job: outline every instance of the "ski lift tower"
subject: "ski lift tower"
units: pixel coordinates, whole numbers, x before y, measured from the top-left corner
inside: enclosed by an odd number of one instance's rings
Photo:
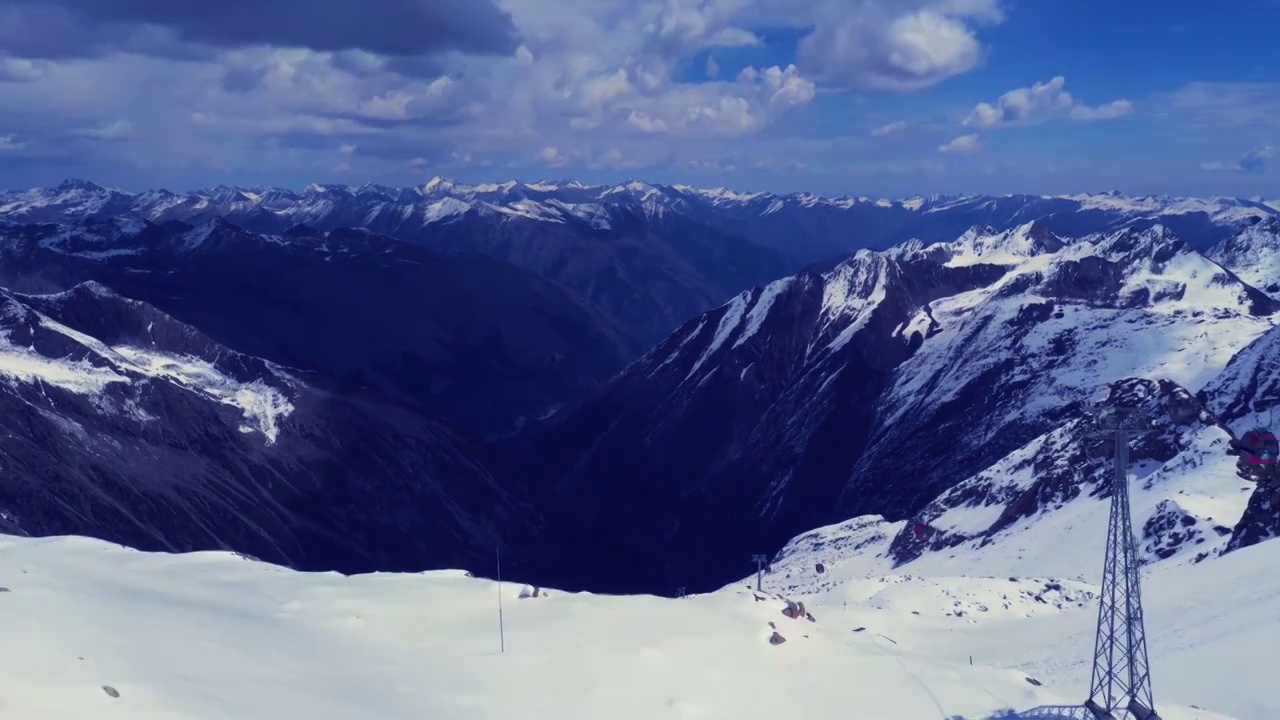
[[[1129,440],[1149,427],[1148,420],[1135,408],[1115,406],[1105,408],[1097,415],[1095,428],[1088,436],[1093,439],[1110,439],[1114,440],[1115,458],[1108,529],[1089,699],[1082,706],[1042,706],[1012,716],[1023,720],[1074,718],[1081,720],[1161,720],[1154,707],[1140,590],[1140,570],[1130,511],[1128,487]]]

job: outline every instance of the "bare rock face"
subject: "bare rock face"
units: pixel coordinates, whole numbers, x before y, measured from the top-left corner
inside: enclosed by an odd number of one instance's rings
[[[1208,518],[1202,518],[1187,510],[1171,499],[1160,502],[1153,514],[1143,526],[1141,538],[1143,543],[1141,560],[1144,564],[1171,557],[1184,547],[1204,544],[1212,533],[1221,536],[1232,534],[1231,528],[1214,522]]]
[[[1280,481],[1273,481],[1269,483],[1259,484],[1251,496],[1247,507],[1240,521],[1236,526],[1227,547],[1227,552],[1250,546],[1266,540],[1280,536]]]
[[[772,645],[779,645],[786,642],[786,639],[777,632],[776,631],[772,633],[769,639],[769,643]]]

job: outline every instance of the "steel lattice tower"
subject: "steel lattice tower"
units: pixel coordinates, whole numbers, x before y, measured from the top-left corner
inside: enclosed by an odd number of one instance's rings
[[[1130,512],[1128,478],[1130,438],[1145,427],[1143,417],[1135,409],[1110,408],[1099,420],[1092,438],[1110,438],[1114,441],[1115,458],[1111,489],[1111,501],[1089,699],[1081,706],[1053,706],[1036,708],[1014,716],[1026,720],[1057,718],[1079,718],[1083,720],[1160,720],[1154,707],[1140,590],[1140,568]]]

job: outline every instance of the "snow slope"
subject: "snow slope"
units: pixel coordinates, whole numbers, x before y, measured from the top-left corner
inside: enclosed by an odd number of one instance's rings
[[[999,644],[1024,626],[1043,637],[1075,640],[1072,614],[1060,613],[983,628],[988,638],[933,627],[901,611],[907,597],[887,608],[857,607],[842,612],[824,603],[813,620],[784,617],[785,600],[736,589],[684,599],[549,593],[523,599],[520,585],[475,579],[458,572],[353,576],[296,573],[226,553],[152,555],[81,538],[0,539],[0,628],[7,652],[0,653],[0,714],[25,720],[80,718],[146,720],[351,720],[465,720],[507,717],[566,720],[762,719],[771,718],[901,720],[984,717],[1003,708],[1063,701],[1073,696],[1027,682],[1027,673],[1006,666],[1043,664],[1049,645]],[[1188,620],[1219,621],[1195,629],[1200,635],[1228,629],[1211,594],[1193,591],[1177,604]],[[1209,665],[1221,643],[1178,649],[1180,660],[1203,663],[1198,687],[1215,679],[1240,685],[1249,677],[1229,677],[1230,665]],[[1274,556],[1260,549],[1218,566],[1223,578]],[[1160,706],[1167,720],[1221,720],[1224,716]],[[504,605],[505,652],[499,652],[497,603]],[[980,646],[984,662],[969,666],[959,658]],[[1263,641],[1276,625],[1273,612],[1255,638]],[[771,645],[772,622],[787,642]],[[1178,697],[1194,697],[1194,685],[1177,688]],[[1249,685],[1241,705],[1263,693]],[[871,621],[870,632],[850,632]],[[1174,650],[1173,638],[1158,641]]]
[[[1044,539],[1056,541],[1059,559],[1071,555],[1087,581],[1042,574],[1015,574],[1013,558],[995,554],[926,559],[893,573],[877,563],[875,552],[841,558],[830,547],[851,536],[851,525],[819,529],[775,560],[772,574],[765,575],[764,591],[788,593],[818,617],[892,637],[903,651],[929,655],[934,661],[945,660],[1019,669],[1076,702],[1088,695],[1103,537],[1093,526],[1061,534],[1044,527]],[[1280,641],[1280,614],[1275,612],[1274,599],[1280,591],[1280,577],[1273,571],[1280,558],[1280,542],[1265,542],[1196,564],[1164,562],[1149,566],[1144,574],[1143,597],[1156,703],[1163,717],[1175,717],[1170,706],[1199,706],[1245,720],[1268,720],[1280,716],[1280,701],[1270,690],[1274,683],[1274,667],[1269,661]],[[798,552],[799,546],[811,545],[820,537],[826,540],[823,553]],[[813,574],[815,557],[825,561],[825,574]],[[1089,515],[1106,517],[1101,503]],[[1186,717],[1209,718],[1210,713],[1194,712]],[[754,576],[733,585],[754,584]]]
[[[1110,498],[1101,483],[1110,473],[1105,458],[1088,451],[1075,420],[1033,441],[944,494],[914,517],[893,523],[877,516],[861,517],[799,535],[773,558],[762,587],[803,601],[812,612],[893,637],[902,648],[957,661],[1020,669],[1078,701],[1087,695]],[[1144,570],[1144,601],[1157,707],[1170,718],[1166,703],[1213,708],[1235,717],[1262,720],[1280,716],[1280,700],[1269,692],[1273,673],[1267,662],[1280,638],[1280,615],[1274,611],[1280,542],[1260,542],[1242,548],[1232,540],[1266,490],[1236,476],[1234,458],[1227,453],[1228,430],[1183,390],[1165,381],[1147,405],[1156,422],[1151,433],[1134,443],[1130,480],[1132,516]],[[1117,386],[1127,391],[1151,390],[1156,384],[1132,381]],[[730,587],[755,583],[749,577]]]

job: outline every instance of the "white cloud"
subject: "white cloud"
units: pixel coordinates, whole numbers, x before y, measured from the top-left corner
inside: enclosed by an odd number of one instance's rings
[[[1158,96],[1148,102],[1161,110],[1185,117],[1199,125],[1235,127],[1258,126],[1280,127],[1280,82],[1193,82],[1182,87],[1176,91]]]
[[[979,148],[978,137],[975,133],[955,138],[945,145],[939,146],[938,151],[942,153],[958,153],[962,154],[973,153]]]
[[[1089,121],[1115,119],[1129,114],[1133,111],[1134,105],[1130,100],[1121,99],[1096,107],[1090,107],[1083,105],[1077,105],[1071,109],[1071,119],[1079,121]]]
[[[874,137],[882,137],[900,133],[906,130],[907,126],[906,121],[895,121],[876,128],[870,131],[870,135]]]
[[[9,152],[15,152],[26,148],[26,143],[16,139],[15,135],[10,134],[0,135],[0,153]]]
[[[802,40],[799,47],[800,64],[820,78],[878,89],[911,90],[929,87],[976,68],[983,61],[985,51],[975,32],[980,25],[1003,22],[1004,16],[996,0],[863,0],[854,3],[830,0],[817,3],[814,32]]]
[[[338,151],[340,154],[349,156],[354,154],[357,149],[357,144],[344,144],[339,146]]]
[[[359,108],[360,114],[370,119],[391,120],[402,120],[409,117],[408,105],[414,97],[408,93],[396,90],[388,92],[360,103]]]
[[[993,103],[982,102],[973,108],[961,124],[968,127],[991,128],[1003,126],[1036,124],[1066,117],[1081,121],[1114,119],[1129,114],[1133,108],[1133,103],[1125,98],[1096,107],[1091,107],[1080,102],[1065,89],[1066,79],[1059,75],[1045,82],[1036,82],[1030,87],[1015,89],[1004,94]]]
[[[556,147],[546,146],[541,149],[537,155],[538,159],[547,164],[553,166],[561,166],[567,163],[567,159],[562,156]]]
[[[594,169],[626,170],[642,168],[655,163],[647,163],[633,157],[629,157],[617,148],[609,148],[588,165]]]
[[[0,57],[0,82],[30,82],[40,79],[44,74],[48,66],[48,62],[12,57]]]
[[[79,130],[77,134],[88,138],[107,141],[123,140],[129,138],[133,132],[133,125],[129,120],[119,119],[102,126]]]
[[[1256,148],[1234,163],[1211,162],[1200,165],[1202,170],[1244,173],[1262,173],[1269,169],[1272,162],[1277,156],[1277,147],[1268,145]]]
[[[178,168],[232,167],[261,172],[319,173],[332,171],[334,147],[359,144],[361,173],[384,165],[401,173],[413,157],[433,165],[531,160],[544,147],[554,147],[561,163],[613,163],[599,153],[615,148],[633,163],[632,143],[653,141],[670,151],[700,152],[706,143],[752,136],[792,113],[804,113],[817,97],[816,80],[895,90],[926,87],[979,66],[982,56],[981,27],[1004,20],[996,0],[757,0],[503,0],[520,37],[509,57],[447,53],[429,59],[380,56],[370,49],[336,52],[263,46],[203,50],[172,61],[182,46],[176,39],[165,47],[170,57],[149,56],[141,50],[77,60],[0,59],[0,126],[39,147],[112,117],[131,124],[131,163],[154,174]],[[796,63],[728,70],[722,48],[759,46],[761,27],[806,31]],[[707,78],[689,79],[689,69],[705,57]],[[85,150],[116,162],[107,148]],[[141,92],[142,81],[165,92]]]

